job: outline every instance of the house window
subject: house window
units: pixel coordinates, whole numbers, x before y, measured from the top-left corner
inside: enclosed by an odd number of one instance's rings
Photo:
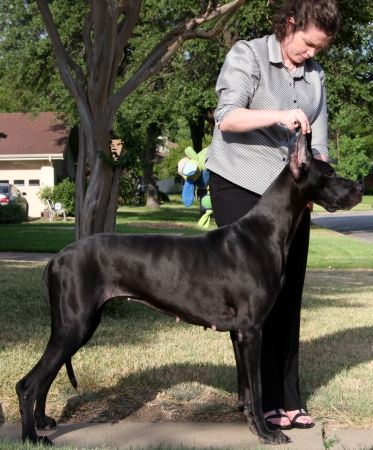
[[[24,186],[25,184],[24,180],[14,180],[14,185],[20,186]]]
[[[40,184],[40,180],[35,179],[33,180],[29,180],[29,186],[39,186]]]
[[[5,184],[9,183],[9,180],[0,180],[0,183],[5,183]]]

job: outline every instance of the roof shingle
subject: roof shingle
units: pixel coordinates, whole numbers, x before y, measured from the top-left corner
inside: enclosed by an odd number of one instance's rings
[[[63,154],[69,134],[69,130],[64,125],[61,120],[56,120],[56,113],[52,112],[44,112],[35,117],[31,114],[15,113],[0,113],[0,132],[6,134],[8,138],[0,138],[0,156],[11,155],[52,155]]]

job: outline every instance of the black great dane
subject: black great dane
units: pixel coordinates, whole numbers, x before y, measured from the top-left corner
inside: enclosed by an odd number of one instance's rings
[[[49,445],[49,438],[37,436],[36,429],[54,429],[57,423],[45,414],[45,408],[47,393],[60,368],[65,364],[72,384],[77,387],[70,359],[92,336],[99,324],[104,304],[113,297],[124,296],[155,310],[189,323],[221,331],[229,331],[233,342],[239,375],[239,397],[244,407],[250,430],[257,434],[261,443],[280,444],[289,442],[289,438],[279,430],[269,430],[264,420],[262,410],[260,366],[261,336],[263,324],[283,285],[288,249],[308,201],[314,202],[331,212],[350,209],[361,201],[363,189],[359,183],[337,176],[330,164],[313,158],[305,136],[299,131],[294,135],[289,163],[251,211],[236,223],[193,237],[150,235],[97,234],[67,246],[50,261],[45,270],[43,281],[44,296],[51,313],[51,336],[43,355],[37,364],[16,386],[22,419],[22,438],[36,442],[42,439]],[[215,276],[204,277],[207,271]]]

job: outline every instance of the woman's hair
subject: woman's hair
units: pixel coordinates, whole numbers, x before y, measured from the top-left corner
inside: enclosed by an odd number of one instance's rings
[[[298,30],[305,31],[310,25],[314,25],[318,29],[330,37],[334,37],[337,33],[340,22],[340,15],[335,0],[286,0],[280,12],[274,18],[272,22],[274,32],[277,38],[280,42],[288,35]],[[289,23],[289,18],[293,18],[295,23]]]

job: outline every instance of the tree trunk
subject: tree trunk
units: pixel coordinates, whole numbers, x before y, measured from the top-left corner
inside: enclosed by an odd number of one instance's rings
[[[214,109],[209,108],[204,111],[205,117],[208,124],[210,128],[210,132],[212,136],[214,131],[215,126]]]
[[[205,126],[206,122],[208,123],[210,130],[212,136],[215,127],[214,110],[212,109],[201,109],[198,118],[195,120],[189,120],[189,126],[194,149],[198,154],[203,148],[203,139],[205,135]]]
[[[205,119],[203,113],[201,112],[197,119],[189,121],[189,126],[191,134],[191,138],[193,143],[193,148],[197,154],[198,153],[202,150],[202,142],[205,134],[204,131]]]
[[[144,181],[146,194],[146,206],[152,208],[158,208],[159,206],[158,192],[154,175],[153,168],[156,158],[157,144],[158,146],[160,142],[159,138],[161,131],[158,126],[154,122],[147,127],[147,138],[146,145],[144,162],[143,167]]]
[[[93,150],[88,148],[88,144],[90,140],[88,134],[97,136],[97,140],[102,142],[107,141],[110,148],[110,131],[99,130],[100,127],[95,127],[94,132],[87,127],[81,126],[79,133],[79,156],[76,177],[76,209],[75,236],[76,240],[86,237],[92,234],[103,232],[116,232],[116,215],[118,203],[119,191],[119,185],[124,173],[124,167],[110,164],[106,159],[99,157],[98,150]],[[95,154],[98,156],[90,161],[86,155]],[[105,154],[110,154],[110,149],[106,150]],[[122,148],[121,155],[126,151]],[[86,188],[87,180],[89,186]]]

